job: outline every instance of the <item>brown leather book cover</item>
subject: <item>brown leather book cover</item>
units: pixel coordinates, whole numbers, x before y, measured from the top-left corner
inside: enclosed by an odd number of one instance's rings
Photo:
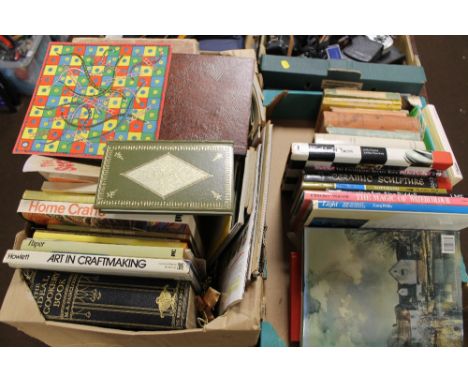
[[[165,140],[224,140],[233,141],[235,154],[246,155],[251,106],[254,69],[254,59],[208,55],[172,54],[169,78],[159,138]]]
[[[396,131],[420,132],[420,123],[417,118],[402,116],[396,116],[361,113],[348,113],[324,111],[322,127],[324,128],[331,127],[337,127],[361,129]]]

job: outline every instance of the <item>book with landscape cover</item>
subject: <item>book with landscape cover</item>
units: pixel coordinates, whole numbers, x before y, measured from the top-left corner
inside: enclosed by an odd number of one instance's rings
[[[461,259],[459,233],[451,231],[333,229],[314,228],[304,231],[304,272],[302,346],[461,346],[463,338],[462,299],[460,271]]]
[[[39,309],[46,320],[59,321],[81,324],[131,330],[169,330],[195,328],[196,324],[194,294],[189,282],[185,281],[110,276],[60,272],[28,270],[23,270],[23,276],[30,289]]]
[[[139,212],[217,214],[230,214],[234,213],[233,181],[234,173],[233,144],[225,142],[165,141],[157,142],[109,142],[102,165],[100,180],[96,196],[95,207],[104,211],[127,212]]]

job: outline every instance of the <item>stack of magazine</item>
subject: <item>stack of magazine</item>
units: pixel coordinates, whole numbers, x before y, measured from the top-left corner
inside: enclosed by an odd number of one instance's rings
[[[296,276],[302,274],[302,320],[297,310],[290,318],[302,323],[301,344],[308,346],[335,345],[462,345],[462,321],[459,230],[468,227],[468,198],[453,194],[452,188],[463,178],[434,106],[425,104],[424,98],[400,94],[342,89],[325,89],[313,143],[303,142],[292,143],[283,179],[282,189],[291,199],[289,229],[302,251],[302,271],[291,273]]]

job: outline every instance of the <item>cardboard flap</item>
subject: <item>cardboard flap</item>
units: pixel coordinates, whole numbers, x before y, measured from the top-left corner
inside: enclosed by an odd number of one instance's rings
[[[207,325],[203,329],[207,331],[214,330],[260,330],[261,312],[261,304],[263,297],[263,279],[258,279],[250,283],[246,289],[243,300],[239,303],[233,306],[224,314],[218,317]],[[251,310],[255,307],[255,311]]]
[[[0,321],[5,323],[20,322],[40,322],[44,324],[45,320],[40,311],[27,284],[24,281],[21,274],[21,270],[17,269],[14,274],[6,294],[0,313]],[[18,303],[18,302],[25,302],[21,304]],[[22,306],[18,309],[18,305]]]
[[[270,120],[274,110],[279,103],[288,95],[288,91],[287,90],[283,90],[273,98],[266,106],[266,118]]]
[[[172,47],[172,53],[193,54],[199,54],[199,44],[197,40],[193,39],[172,39],[150,38],[119,38],[110,40],[113,42],[122,43],[144,43],[167,44]],[[91,43],[104,41],[104,42],[109,40],[101,38],[78,37],[73,39],[73,42],[82,43]]]

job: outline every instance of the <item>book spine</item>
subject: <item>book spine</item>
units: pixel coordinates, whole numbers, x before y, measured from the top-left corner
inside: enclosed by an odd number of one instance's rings
[[[380,202],[358,202],[336,201],[331,201],[317,200],[317,207],[320,209],[341,209],[360,210],[383,211],[417,212],[423,213],[450,214],[468,214],[468,206],[442,205],[416,204],[412,204]],[[466,218],[468,223],[468,215]]]
[[[39,309],[46,320],[58,321],[131,330],[144,330],[183,329],[194,327],[190,324],[195,321],[193,306],[194,302],[194,296],[189,282],[172,280],[134,278],[42,271],[24,270],[23,276],[30,289]]]
[[[436,147],[429,128],[426,128],[424,131],[424,135],[423,140],[427,148],[427,150],[432,151],[433,151],[437,148]]]
[[[77,184],[96,184],[97,180],[98,179],[93,177],[77,176],[70,174],[60,173],[60,174],[41,171],[39,173],[42,177],[51,182],[58,182],[56,183],[65,182],[73,182]]]
[[[52,193],[41,191],[25,190],[23,194],[22,198],[28,200],[39,200],[44,201],[63,202],[76,203],[89,204],[93,204],[94,200],[94,195],[84,194],[75,194],[59,192]]]
[[[355,165],[376,166],[377,168],[394,167],[398,168],[421,167],[433,168],[435,170],[445,170],[453,165],[452,156],[449,152],[443,151],[436,151],[432,152],[421,150],[413,150],[378,147],[373,147],[350,145],[322,145],[307,143],[293,143],[291,146],[291,154],[290,158],[292,162],[298,162],[302,163],[302,167],[317,165],[325,165],[342,164]]]
[[[401,101],[387,100],[364,99],[354,98],[352,99],[327,96],[323,98],[322,106],[326,108],[334,107],[343,107],[362,108],[384,110],[401,110]]]
[[[48,240],[26,239],[21,244],[21,250],[28,250],[44,252],[72,252],[84,254],[93,254],[117,256],[137,257],[159,259],[171,259],[184,260],[184,249],[180,246],[168,247],[127,245],[80,242],[56,240]]]
[[[49,226],[47,230],[36,229],[32,237],[37,240],[66,241],[81,242],[90,243],[109,244],[135,246],[171,247],[180,247],[184,249],[187,247],[187,243],[175,240],[136,236],[135,233],[126,235],[123,234],[118,236],[113,230],[106,230],[97,234],[77,230],[75,231],[68,231],[62,230],[57,226]],[[71,226],[64,226],[67,228]]]
[[[387,92],[371,91],[358,90],[339,88],[325,88],[324,91],[324,97],[341,97],[350,98],[367,99],[388,100],[396,102],[401,104],[401,95],[398,93]]]
[[[301,190],[326,190],[359,191],[374,191],[387,192],[410,193],[446,194],[449,192],[445,189],[419,187],[403,186],[378,185],[364,184],[333,183],[317,182],[303,182],[301,186]]]
[[[341,112],[351,114],[359,113],[370,114],[388,115],[393,116],[408,116],[409,114],[410,113],[406,110],[389,110],[391,111],[383,110],[378,110],[359,108],[350,108],[336,107],[332,107],[329,109],[333,112]]]
[[[407,131],[388,131],[382,130],[360,129],[353,128],[335,127],[328,127],[325,129],[327,133],[339,135],[348,135],[360,137],[368,137],[388,139],[400,139],[409,140],[420,141],[422,137],[420,133],[413,132]]]
[[[304,174],[303,181],[308,182],[343,183],[352,184],[376,185],[402,186],[432,188],[440,188],[441,182],[439,182],[439,178],[430,176],[425,177],[421,176],[388,175],[361,174],[339,173],[334,173],[331,172],[327,173]]]
[[[42,225],[53,224],[68,224],[99,227],[105,228],[128,229],[134,229],[160,232],[187,233],[191,232],[187,224],[176,222],[176,215],[156,215],[134,214],[108,214],[95,209],[92,204],[63,202],[57,202],[22,199],[17,210],[25,219],[31,222]]]
[[[453,164],[451,153],[439,151],[430,152],[422,150],[413,150],[393,148],[372,147],[352,145],[324,145],[304,143],[293,143],[291,147],[291,161],[301,162],[304,168],[308,165],[335,164],[350,164],[372,166],[379,168],[391,167],[404,168],[413,167],[411,166],[432,168],[436,170],[445,170]]]
[[[304,191],[305,197],[314,200],[361,202],[383,203],[402,204],[427,204],[443,206],[468,206],[468,198],[460,197],[434,196],[432,195],[420,195],[400,194],[390,193],[386,194],[380,193],[350,192],[318,192]]]
[[[78,233],[104,235],[117,235],[132,238],[137,238],[151,239],[161,241],[181,241],[190,244],[191,248],[197,256],[201,256],[204,252],[203,246],[199,235],[193,237],[188,230],[181,233],[175,232],[148,230],[144,230],[144,227],[132,230],[124,227],[120,228],[109,228],[80,225],[63,224],[59,222],[55,224],[47,224],[47,230],[54,230],[63,233]],[[49,237],[40,237],[44,239]],[[38,232],[39,230],[34,231]]]
[[[423,110],[423,118],[430,120],[428,124],[431,135],[434,135],[435,143],[437,149],[447,151],[451,153],[453,157],[453,166],[449,169],[448,173],[452,183],[454,185],[460,182],[463,178],[460,168],[457,162],[450,144],[440,119],[434,106],[432,105],[427,105]],[[440,143],[437,148],[437,141],[441,142]]]
[[[46,173],[52,176],[56,176],[60,177],[64,175],[78,179],[82,178],[87,179],[93,179],[96,183],[98,180],[100,171],[100,167],[98,166],[87,165],[79,163],[37,155],[31,155],[26,161],[23,167],[23,172],[35,172]]]
[[[302,321],[301,316],[301,298],[302,294],[301,259],[299,252],[291,252],[290,255],[290,289],[289,287],[290,315],[289,336],[291,344],[297,344],[300,342],[301,326]]]
[[[351,128],[390,131],[408,131],[418,133],[421,131],[421,126],[418,118],[398,116],[384,116],[376,114],[355,113],[353,114],[338,112],[323,111],[323,124],[324,128],[331,127]]]
[[[307,164],[304,168],[301,162],[288,161],[284,176],[285,180],[284,183],[292,183],[294,178],[302,177],[305,174],[313,174],[320,172],[330,173],[334,172],[366,175],[364,174],[398,176],[402,175],[407,176],[442,176],[446,173],[428,168],[421,168],[411,167],[406,169],[396,168],[389,168],[379,169],[371,167],[356,165],[337,164],[329,165],[311,165]]]
[[[96,194],[97,185],[96,183],[92,184],[78,184],[73,182],[67,183],[69,182],[54,182],[44,181],[40,189],[45,192],[56,193],[64,193],[62,192],[77,194]]]
[[[358,145],[380,147],[410,149],[426,150],[426,147],[423,141],[416,141],[399,139],[385,138],[361,137],[349,135],[328,134],[316,133],[314,136],[314,143],[319,144],[335,144]]]
[[[115,256],[88,254],[83,254],[71,252],[56,252],[58,251],[45,252],[25,250],[8,250],[3,261],[13,268],[38,269],[56,271],[99,274],[106,274],[120,276],[159,278],[191,281],[193,275],[190,270],[190,263],[183,260],[168,260],[133,257]]]

